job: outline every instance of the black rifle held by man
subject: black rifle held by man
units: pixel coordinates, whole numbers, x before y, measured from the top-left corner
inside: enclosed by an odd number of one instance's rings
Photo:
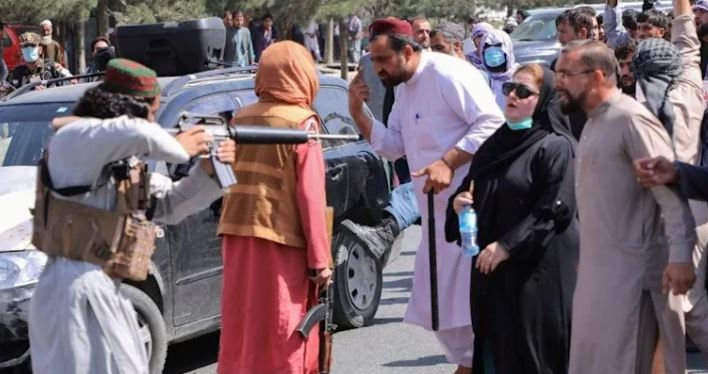
[[[319,374],[329,374],[331,369],[332,358],[333,335],[336,328],[332,321],[332,314],[333,316],[331,295],[332,293],[333,283],[330,283],[320,296],[320,303],[309,310],[296,329],[306,340],[312,329],[319,324]]]
[[[261,126],[229,126],[225,119],[217,115],[212,116],[187,113],[182,113],[177,129],[167,130],[174,135],[188,130],[196,125],[203,126],[213,137],[216,146],[212,146],[212,153],[216,150],[220,141],[231,138],[238,144],[298,144],[305,143],[311,140],[330,140],[353,141],[360,140],[360,136],[355,134],[338,135],[334,134],[323,134],[297,129],[284,129]],[[236,178],[230,165],[220,163],[216,157],[206,156],[212,159],[215,173],[222,188],[227,188],[237,183]]]

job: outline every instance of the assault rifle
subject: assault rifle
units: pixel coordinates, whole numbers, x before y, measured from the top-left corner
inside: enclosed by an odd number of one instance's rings
[[[337,327],[332,321],[332,317],[333,313],[332,308],[331,290],[333,287],[333,283],[326,287],[324,291],[320,296],[320,303],[309,310],[301,322],[297,326],[296,331],[302,335],[304,339],[308,338],[311,331],[314,327],[319,324],[319,374],[329,374],[331,369],[332,357],[333,334]]]
[[[298,144],[305,143],[311,140],[332,140],[355,141],[361,140],[359,135],[345,135],[323,134],[297,129],[287,129],[258,126],[250,126],[244,125],[230,126],[223,117],[216,115],[205,115],[195,114],[184,112],[181,116],[177,128],[167,130],[174,135],[186,131],[197,125],[203,126],[215,139],[208,156],[211,160],[217,177],[222,188],[227,188],[237,183],[236,178],[230,165],[219,162],[215,155],[219,142],[231,138],[238,144]]]

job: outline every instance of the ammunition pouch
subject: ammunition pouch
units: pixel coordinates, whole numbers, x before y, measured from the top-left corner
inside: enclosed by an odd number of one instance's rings
[[[149,271],[150,259],[154,251],[157,227],[145,217],[144,211],[149,205],[148,177],[143,163],[138,163],[131,167],[121,166],[122,172],[113,171],[113,178],[117,186],[116,208],[113,212],[54,196],[58,194],[68,196],[76,195],[90,191],[90,187],[72,187],[61,189],[53,189],[44,158],[39,166],[34,216],[33,245],[49,256],[59,256],[75,260],[90,262],[102,267],[109,276],[139,281],[146,279]]]

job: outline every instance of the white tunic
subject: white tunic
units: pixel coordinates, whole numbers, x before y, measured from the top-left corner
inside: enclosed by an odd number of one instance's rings
[[[454,146],[473,155],[483,142],[504,123],[503,116],[483,75],[467,61],[443,54],[421,52],[420,65],[412,78],[399,85],[387,128],[375,120],[371,138],[373,148],[385,158],[395,160],[405,155],[412,171],[417,171],[438,160]],[[449,197],[461,183],[470,165],[466,164],[456,170],[451,186],[435,197],[435,226],[437,250],[438,299],[441,330],[471,325],[469,294],[471,267],[471,258],[463,256],[460,247],[453,243],[447,243],[444,236],[445,213]],[[421,211],[423,236],[417,251],[412,291],[405,317],[405,321],[431,330],[431,314],[429,274],[427,197],[422,191],[427,177],[413,178],[418,205]]]
[[[57,257],[49,260],[40,278],[31,301],[29,320],[29,329],[33,372],[38,373],[108,374],[119,373],[141,374],[148,372],[147,354],[139,336],[135,312],[129,300],[118,292],[120,282],[111,278],[98,266],[94,264]],[[67,125],[59,130],[50,141],[48,162],[51,178],[57,188],[95,184],[105,164],[132,156],[181,164],[190,158],[179,143],[156,124],[141,120],[120,117],[106,120],[82,119]],[[156,199],[155,220],[169,224],[174,223],[207,206],[222,195],[219,185],[197,165],[187,177],[174,184],[168,177],[152,173],[150,180],[150,192]],[[112,209],[115,201],[114,184],[110,183],[93,191],[71,198],[71,200],[103,209]]]

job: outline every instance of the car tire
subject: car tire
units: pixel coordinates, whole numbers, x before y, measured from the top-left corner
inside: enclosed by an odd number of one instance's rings
[[[335,261],[333,307],[333,320],[339,329],[357,328],[371,324],[378,308],[380,301],[383,283],[382,278],[382,266],[379,260],[348,231],[342,231],[333,238],[333,257]]]
[[[158,374],[162,373],[166,360],[168,343],[166,333],[165,324],[161,313],[159,309],[152,299],[145,293],[136,287],[126,284],[121,284],[121,291],[132,303],[137,313],[139,329],[139,334],[148,351],[149,367],[150,374]]]

